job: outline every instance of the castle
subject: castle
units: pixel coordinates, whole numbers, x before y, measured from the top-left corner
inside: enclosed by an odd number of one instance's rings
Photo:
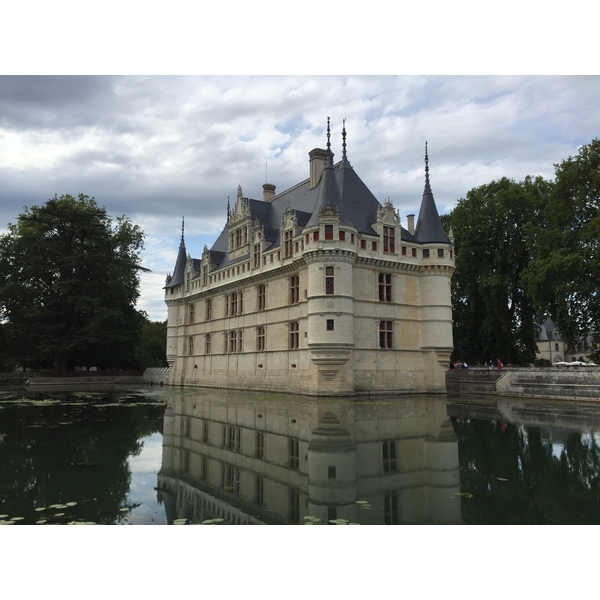
[[[175,267],[164,288],[168,310],[167,357],[170,368],[169,384],[284,392],[321,396],[408,392],[445,392],[445,372],[453,348],[450,282],[455,266],[452,240],[442,227],[430,185],[427,146],[425,153],[425,185],[416,227],[413,215],[408,215],[406,228],[401,226],[400,217],[389,199],[381,204],[358,176],[347,158],[345,123],[342,132],[342,159],[335,164],[333,160],[328,119],[326,149],[317,148],[309,152],[309,178],[278,194],[273,184],[263,184],[263,200],[246,198],[239,186],[234,207],[227,206],[227,224],[211,248],[205,246],[201,258],[192,258],[186,251],[183,231]]]

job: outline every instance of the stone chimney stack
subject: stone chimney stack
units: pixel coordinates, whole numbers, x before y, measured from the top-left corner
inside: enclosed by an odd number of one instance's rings
[[[266,183],[264,184],[263,185],[263,201],[267,202],[271,201],[274,197],[275,195],[276,186],[272,184]]]
[[[318,183],[325,167],[327,155],[327,150],[316,148],[309,152],[310,176],[310,189],[314,188]]]
[[[410,213],[407,217],[408,231],[412,234],[410,235],[414,234],[415,230],[414,225],[414,219],[415,215]]]

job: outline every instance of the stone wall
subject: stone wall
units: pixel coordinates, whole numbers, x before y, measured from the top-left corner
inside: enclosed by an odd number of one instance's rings
[[[490,394],[519,397],[600,401],[600,367],[553,367],[551,368],[509,368],[501,370],[476,369],[456,370],[450,370],[446,372],[447,391],[449,395],[486,395]]]

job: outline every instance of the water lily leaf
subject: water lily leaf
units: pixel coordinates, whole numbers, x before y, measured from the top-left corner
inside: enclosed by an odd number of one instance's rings
[[[344,519],[333,519],[328,521],[330,523],[338,525],[346,525],[350,522],[348,520]]]
[[[71,507],[77,505],[77,502],[73,501],[69,502],[68,503],[67,501],[66,506]]]
[[[187,523],[187,519],[185,518],[178,518],[180,519],[175,519],[173,522],[174,525],[183,525]]]
[[[15,521],[19,521],[24,520],[24,517],[18,516],[17,517],[13,517],[9,520]]]
[[[47,522],[47,520],[46,519],[42,519],[37,521],[36,520],[36,524],[43,524]]]
[[[7,517],[9,515],[7,514],[0,514],[0,519],[3,519]]]
[[[58,512],[60,513],[55,513],[54,517],[61,517],[65,515],[65,513],[63,512]]]
[[[499,477],[494,478],[499,481],[506,482],[508,481],[508,479]]]
[[[15,524],[15,522],[11,520],[7,521],[3,520],[0,520],[0,525],[11,525]]]
[[[46,510],[46,507],[39,507],[35,508],[35,511],[40,512]]]
[[[313,523],[319,523],[323,521],[319,518],[312,516],[304,516],[303,519]]]
[[[130,508],[128,507],[123,507],[118,510],[121,512],[126,512],[130,510]]]
[[[362,505],[369,504],[369,502],[364,500],[356,500],[355,503],[358,504]]]

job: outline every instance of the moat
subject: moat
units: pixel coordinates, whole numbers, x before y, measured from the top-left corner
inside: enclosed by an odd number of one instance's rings
[[[0,523],[9,524],[291,524],[419,525],[424,524],[595,524],[600,522],[600,404],[482,397],[403,396],[365,399],[321,399],[209,390],[130,386],[67,390],[0,389]]]

